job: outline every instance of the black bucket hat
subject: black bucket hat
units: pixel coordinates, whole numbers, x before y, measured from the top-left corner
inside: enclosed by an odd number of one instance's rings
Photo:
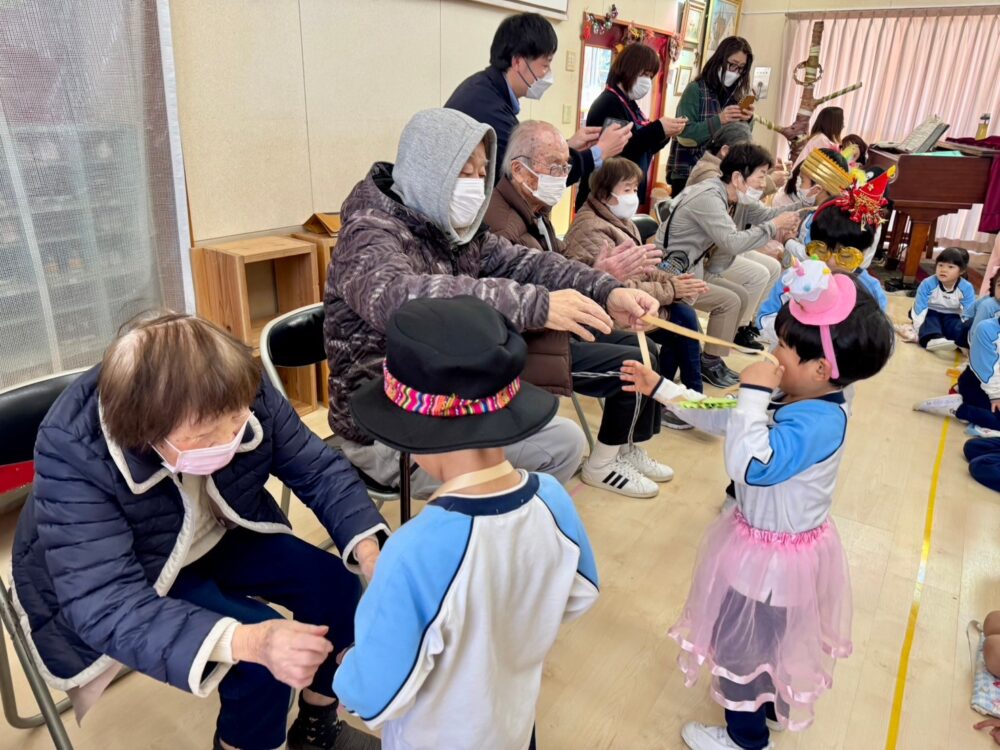
[[[351,396],[351,411],[358,426],[378,441],[397,450],[418,455],[444,453],[460,450],[509,446],[538,432],[554,417],[559,403],[553,395],[520,379],[527,355],[526,342],[503,315],[475,297],[466,296],[444,299],[417,299],[404,303],[391,318],[386,332],[386,355],[382,376],[364,384]]]

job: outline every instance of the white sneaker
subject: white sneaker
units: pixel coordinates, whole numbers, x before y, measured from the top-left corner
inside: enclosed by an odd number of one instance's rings
[[[913,406],[913,410],[945,417],[953,417],[956,411],[962,404],[962,398],[960,394],[948,394],[950,395],[932,398],[918,403]]]
[[[640,445],[634,445],[630,446],[623,446],[618,456],[628,462],[644,476],[653,481],[659,483],[669,482],[675,476],[672,468],[664,464],[654,461]]]
[[[725,727],[707,725],[696,722],[689,722],[682,727],[681,736],[686,745],[692,750],[740,750],[740,746],[732,741]],[[774,743],[769,743],[766,750],[772,750]]]
[[[1000,437],[1000,431],[971,424],[966,428],[966,435],[973,437],[994,438]]]
[[[581,472],[581,479],[585,484],[619,494],[635,498],[653,498],[658,494],[659,489],[656,483],[647,478],[629,462],[618,456],[612,462],[600,467],[592,467],[589,460],[584,465]]]
[[[957,347],[954,342],[944,338],[938,338],[932,339],[926,344],[926,349],[933,352],[940,351],[954,351]]]

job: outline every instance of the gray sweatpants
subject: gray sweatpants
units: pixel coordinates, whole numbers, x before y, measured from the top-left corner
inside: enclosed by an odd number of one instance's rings
[[[551,474],[563,484],[567,484],[580,467],[586,442],[581,427],[569,419],[557,416],[539,432],[525,440],[506,447],[505,452],[508,461],[517,469]],[[339,448],[353,465],[384,485],[399,487],[399,452],[379,442],[368,446],[345,440]],[[411,493],[414,498],[423,499],[430,496],[440,483],[418,468],[411,476]]]

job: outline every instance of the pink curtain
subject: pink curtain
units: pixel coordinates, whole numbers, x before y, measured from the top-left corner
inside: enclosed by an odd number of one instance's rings
[[[981,114],[991,113],[993,133],[1000,130],[1000,9],[1000,5],[969,8],[925,9],[792,13],[786,16],[784,56],[787,67],[783,80],[777,122],[783,125],[794,121],[802,88],[792,81],[791,73],[797,63],[807,59],[813,21],[825,21],[820,60],[825,72],[814,93],[818,97],[862,80],[863,88],[822,105],[843,107],[845,114],[845,133],[858,133],[869,143],[902,140],[919,124],[935,114],[951,125],[946,136],[974,136]],[[942,218],[938,228],[938,237],[985,241],[987,236],[978,233],[979,208]],[[778,154],[786,153],[787,143],[779,135]]]

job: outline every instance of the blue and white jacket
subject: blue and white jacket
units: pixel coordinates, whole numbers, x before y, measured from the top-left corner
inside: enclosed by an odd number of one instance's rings
[[[913,324],[918,330],[923,323],[928,310],[933,310],[940,313],[960,315],[963,320],[971,318],[973,314],[973,307],[976,300],[974,288],[968,280],[960,278],[953,289],[947,291],[936,276],[931,276],[924,280],[918,287],[914,304],[911,313]]]
[[[983,390],[991,401],[1000,399],[1000,319],[993,317],[974,324],[970,336],[970,367],[980,382]]]
[[[345,656],[334,680],[334,691],[345,706],[373,728],[380,727],[385,750],[428,748],[456,750],[524,750],[530,743],[545,657],[554,643],[561,624],[581,616],[599,597],[595,558],[582,523],[566,490],[550,475],[525,474],[521,485],[512,490],[493,496],[446,496],[436,499],[389,540],[379,560],[376,573],[356,612],[356,645]]]
[[[784,283],[780,277],[760,307],[755,322],[761,333],[761,337],[772,349],[776,347],[778,342],[774,329],[775,320],[781,308],[788,299],[788,294],[784,292]],[[885,312],[888,303],[886,294],[879,281],[864,269],[855,270],[854,275],[861,285],[865,289],[877,300],[881,309]]]
[[[993,297],[987,294],[977,299],[974,304],[972,310],[972,329],[981,322],[996,317],[1000,312],[1000,302]]]

